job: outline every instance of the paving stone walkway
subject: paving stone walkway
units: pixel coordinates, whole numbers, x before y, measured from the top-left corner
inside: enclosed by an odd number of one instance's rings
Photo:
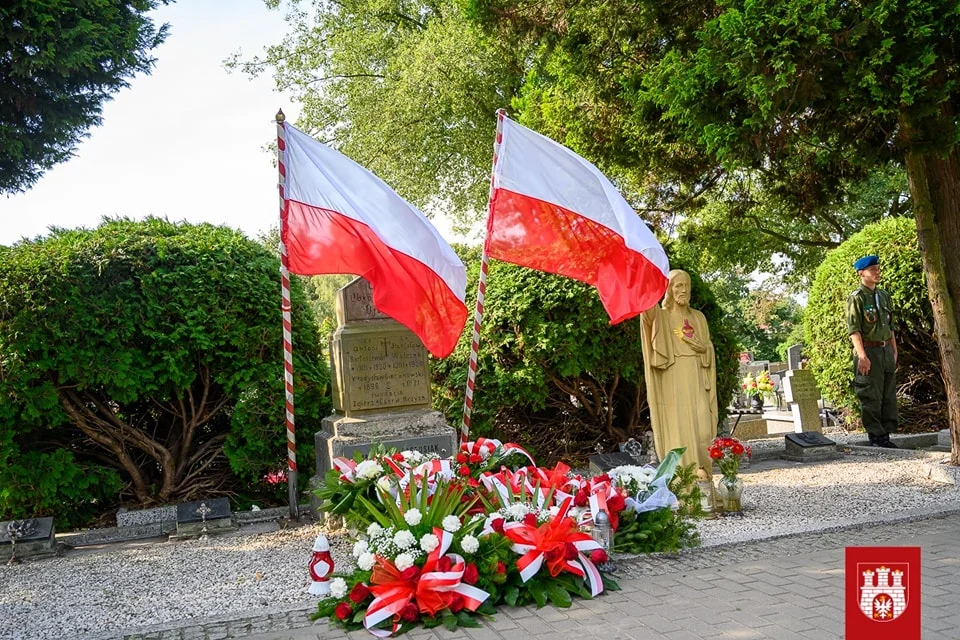
[[[676,640],[729,639],[824,640],[844,637],[844,550],[846,546],[920,546],[922,550],[922,619],[924,640],[956,640],[960,635],[960,512],[913,521],[689,551],[675,557],[641,557],[622,564],[617,575],[623,591],[605,594],[592,601],[576,600],[571,608],[499,608],[496,618],[478,629],[463,629],[453,633],[440,629],[417,629],[405,636],[411,640],[503,640],[552,637],[582,640]],[[180,628],[169,628],[125,637],[129,638],[194,640],[244,637],[248,640],[354,640],[374,638],[364,630],[348,634],[324,620],[311,624],[308,610],[298,609],[237,620],[208,620]]]

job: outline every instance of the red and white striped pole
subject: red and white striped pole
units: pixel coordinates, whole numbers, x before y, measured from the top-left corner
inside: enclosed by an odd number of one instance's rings
[[[481,325],[483,316],[488,262],[487,238],[485,238],[482,253],[474,320],[471,350],[468,368],[468,374],[461,430],[461,443],[469,442],[470,423],[473,404],[473,398],[478,362],[478,355]],[[488,226],[492,213],[496,170],[502,134],[502,122],[505,115],[505,109],[498,109],[497,114],[497,122],[490,187],[488,202]],[[490,235],[488,227],[487,237]]]
[[[287,251],[282,239],[282,233],[284,225],[283,215],[285,207],[285,178],[286,174],[285,157],[285,116],[280,109],[276,115],[279,180],[278,184],[279,192],[281,240],[279,246],[281,262],[281,279],[284,364],[285,404],[288,459],[288,494],[290,517],[296,521],[299,517],[299,510],[297,484],[296,441],[295,435],[292,336],[290,281]]]

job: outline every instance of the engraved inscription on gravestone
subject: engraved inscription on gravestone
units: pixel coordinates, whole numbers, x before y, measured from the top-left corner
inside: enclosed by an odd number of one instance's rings
[[[819,414],[818,402],[820,395],[811,371],[807,369],[789,370],[783,380],[785,398],[790,404],[790,409],[794,419],[794,432],[812,431],[823,432]]]
[[[348,417],[361,412],[403,407],[430,407],[429,364],[426,351],[419,339],[403,326],[391,323],[391,325],[370,331],[360,329],[350,332],[342,332],[331,346],[333,356],[338,363],[334,397],[334,408]]]
[[[339,326],[349,323],[373,320],[391,320],[391,318],[377,309],[374,305],[372,288],[369,282],[362,278],[358,278],[342,288],[342,295],[338,295],[336,299],[336,314]]]

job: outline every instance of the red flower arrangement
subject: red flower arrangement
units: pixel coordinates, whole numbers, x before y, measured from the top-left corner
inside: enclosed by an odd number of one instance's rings
[[[722,475],[726,478],[736,478],[742,457],[745,456],[749,460],[752,455],[752,451],[750,447],[731,437],[717,437],[708,449],[708,452],[711,458],[716,461]]]

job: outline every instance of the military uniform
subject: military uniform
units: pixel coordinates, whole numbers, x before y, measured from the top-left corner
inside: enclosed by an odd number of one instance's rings
[[[877,439],[887,439],[898,427],[898,414],[896,394],[896,367],[892,341],[894,324],[890,295],[886,291],[862,285],[850,295],[847,301],[847,326],[849,334],[860,332],[866,354],[871,363],[868,375],[861,375],[858,368],[859,359],[855,351],[853,358],[854,390],[862,406],[862,422],[872,442]]]

